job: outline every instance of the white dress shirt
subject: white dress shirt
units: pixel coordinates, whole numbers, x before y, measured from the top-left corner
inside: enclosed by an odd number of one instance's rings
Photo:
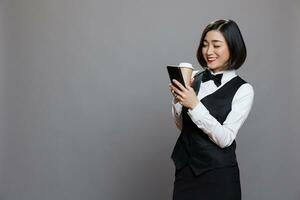
[[[238,89],[232,101],[232,108],[225,121],[221,124],[211,115],[207,109],[201,102],[193,109],[188,109],[188,114],[193,122],[197,125],[197,127],[203,130],[215,144],[222,148],[230,146],[236,137],[238,131],[243,124],[247,117],[251,109],[253,102],[254,96],[254,92],[253,88],[249,83],[245,83]],[[237,76],[236,70],[226,70],[226,71],[214,73],[210,72],[215,75],[215,74],[224,73],[221,81],[221,85],[217,87],[212,80],[202,82],[197,96],[199,100],[216,91],[233,78]],[[172,114],[177,128],[180,130],[182,129],[182,117],[181,113],[182,109],[182,105],[179,103],[174,104],[174,98],[172,104]],[[193,77],[197,72],[199,71],[193,71]]]

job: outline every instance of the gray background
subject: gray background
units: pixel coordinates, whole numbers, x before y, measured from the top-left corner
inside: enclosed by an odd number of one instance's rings
[[[201,33],[206,24],[217,18],[231,18],[239,24],[248,48],[248,59],[238,73],[253,85],[255,92],[255,101],[249,117],[237,136],[237,151],[241,174],[243,200],[300,200],[299,122],[300,116],[299,66],[300,44],[300,0],[258,0],[250,1],[232,0],[224,1],[208,0],[204,1],[154,0],[116,0],[112,1],[84,0],[0,0],[0,200],[93,200],[172,199],[174,167],[170,157],[173,146],[179,134],[171,118],[171,96],[168,90],[168,80],[165,65],[186,61],[198,66],[195,55]]]

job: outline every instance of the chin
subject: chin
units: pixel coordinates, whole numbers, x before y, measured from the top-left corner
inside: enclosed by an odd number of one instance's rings
[[[218,68],[218,67],[211,66],[207,66],[208,68],[209,69],[213,71],[214,70]]]
[[[223,71],[224,69],[224,68],[219,66],[213,65],[209,65],[207,66],[208,68],[209,69],[214,72],[217,71]]]

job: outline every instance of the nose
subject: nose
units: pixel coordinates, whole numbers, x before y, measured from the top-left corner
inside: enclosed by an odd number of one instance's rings
[[[206,51],[207,55],[212,55],[213,53],[213,46],[211,45],[209,45],[207,49],[207,53]]]

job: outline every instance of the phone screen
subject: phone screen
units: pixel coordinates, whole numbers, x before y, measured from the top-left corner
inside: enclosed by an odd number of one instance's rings
[[[173,85],[175,84],[172,81],[172,79],[176,79],[179,82],[185,87],[186,87],[185,84],[181,71],[180,67],[174,66],[167,66],[167,68],[170,80]]]

